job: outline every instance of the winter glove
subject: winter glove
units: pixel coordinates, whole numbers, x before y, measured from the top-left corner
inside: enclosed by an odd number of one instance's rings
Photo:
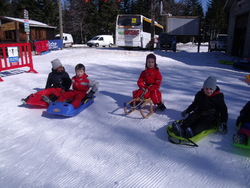
[[[222,134],[226,134],[227,132],[227,124],[225,123],[221,123],[218,127],[218,131]]]
[[[92,98],[95,92],[91,90],[87,95],[86,97],[89,99],[90,98]]]
[[[50,100],[53,102],[57,100],[59,98],[55,95],[51,95],[50,97],[49,95]]]
[[[186,110],[182,111],[184,112],[181,112],[182,117],[185,117],[187,114]]]

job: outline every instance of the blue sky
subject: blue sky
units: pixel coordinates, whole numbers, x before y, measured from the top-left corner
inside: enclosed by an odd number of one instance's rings
[[[210,0],[199,0],[201,1],[204,12],[204,14],[207,9],[207,2]],[[176,0],[176,2],[180,1],[181,0]]]
[[[207,10],[207,4],[208,0],[201,0],[202,4],[202,5],[204,12]]]

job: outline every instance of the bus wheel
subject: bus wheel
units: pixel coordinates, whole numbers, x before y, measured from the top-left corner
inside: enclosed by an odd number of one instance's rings
[[[97,43],[96,42],[95,47],[99,47],[99,44]]]
[[[109,47],[112,47],[112,44],[110,42]]]

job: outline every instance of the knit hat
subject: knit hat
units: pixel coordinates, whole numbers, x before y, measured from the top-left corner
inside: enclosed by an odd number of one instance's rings
[[[63,65],[62,64],[59,59],[55,59],[51,61],[53,69],[55,70],[59,67]]]
[[[152,54],[148,54],[146,58],[146,62],[149,58],[153,58],[156,64],[156,56],[155,55],[151,53]]]
[[[156,61],[156,56],[155,55],[151,53],[152,54],[148,54],[146,58],[145,68],[147,69],[148,68],[147,61],[149,58],[155,59],[154,60],[155,68],[158,69]]]
[[[214,90],[216,90],[217,85],[216,82],[217,81],[216,77],[212,76],[210,76],[204,81],[203,88],[207,87],[205,88],[210,88]]]

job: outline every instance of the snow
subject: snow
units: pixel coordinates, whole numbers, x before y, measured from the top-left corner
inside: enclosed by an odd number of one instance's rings
[[[124,116],[123,104],[131,99],[132,91],[137,89],[136,82],[145,65],[145,57],[150,51],[125,50],[118,48],[90,48],[80,45],[39,56],[33,56],[34,65],[39,74],[25,73],[29,68],[23,68],[2,72],[1,76],[4,81],[0,83],[1,90],[0,107],[1,112],[0,137],[0,187],[9,188],[78,188],[82,187],[91,188],[103,188],[120,187],[124,188],[141,187],[145,188],[186,187],[224,187],[229,188],[250,187],[250,171],[249,150],[238,148],[232,146],[232,136],[237,131],[235,123],[241,109],[249,99],[249,85],[243,81],[248,72],[234,69],[231,65],[220,64],[219,60],[231,60],[235,59],[222,52],[207,52],[207,45],[203,44],[200,49],[200,53],[197,53],[197,46],[190,44],[178,44],[178,53],[155,50],[158,65],[163,76],[163,81],[161,89],[167,110],[163,112],[157,112],[147,119],[143,119],[138,111],[128,116]],[[93,104],[75,117],[65,118],[46,114],[45,109],[37,108],[28,108],[22,105],[20,99],[45,87],[47,76],[51,69],[50,61],[58,57],[62,62],[70,76],[74,76],[74,66],[78,63],[83,63],[90,78],[99,81],[100,87]],[[196,92],[200,90],[205,79],[210,75],[217,76],[218,84],[224,94],[229,113],[228,132],[225,136],[217,133],[208,136],[198,142],[199,147],[191,147],[171,144],[167,139],[166,127],[175,120],[181,118],[181,113],[192,101]]]

